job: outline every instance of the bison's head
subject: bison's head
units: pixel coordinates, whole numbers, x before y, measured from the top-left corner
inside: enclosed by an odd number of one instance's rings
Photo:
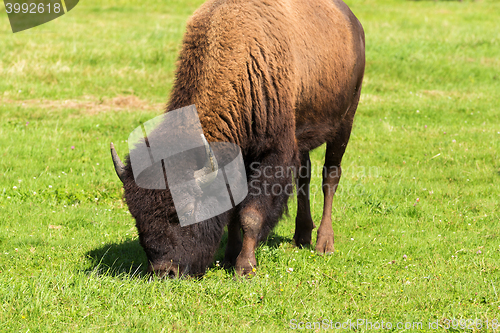
[[[197,275],[203,274],[206,268],[211,262],[219,244],[226,221],[225,214],[197,223],[181,227],[180,219],[187,218],[197,210],[196,206],[204,192],[217,175],[217,161],[211,148],[204,137],[205,148],[204,161],[184,161],[176,164],[178,179],[169,179],[165,189],[148,189],[138,186],[131,167],[130,156],[123,165],[111,143],[111,152],[115,169],[124,186],[124,196],[132,215],[135,219],[141,245],[145,250],[149,263],[148,271],[161,277],[165,276],[176,277],[184,274]],[[144,172],[150,183],[159,182],[164,178],[165,164],[161,162],[163,168],[157,168],[160,172]],[[176,192],[175,203],[168,182],[172,188],[174,182],[190,181],[191,186],[184,186],[182,193]]]

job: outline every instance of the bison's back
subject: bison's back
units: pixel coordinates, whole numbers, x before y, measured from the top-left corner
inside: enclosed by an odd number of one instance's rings
[[[361,25],[343,2],[338,0],[208,0],[189,20],[169,109],[173,109],[191,104],[196,104],[206,134],[210,141],[216,140],[235,142],[244,148],[250,142],[264,137],[271,141],[285,127],[294,127],[299,142],[313,130],[320,142],[344,116],[361,81],[364,65],[364,38]]]
[[[297,22],[291,22],[290,32],[293,38],[297,82],[298,82],[295,113],[296,117],[296,131],[299,144],[302,150],[309,150],[326,141],[332,136],[350,109],[357,100],[356,94],[360,88],[364,71],[364,33],[360,23],[347,6],[340,0],[316,0],[312,1],[296,0],[290,0],[294,4],[302,9],[292,16],[297,17]]]

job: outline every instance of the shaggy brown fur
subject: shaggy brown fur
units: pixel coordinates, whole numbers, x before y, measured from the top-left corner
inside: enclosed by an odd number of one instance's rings
[[[327,146],[323,179],[325,199],[324,212],[318,232],[317,250],[321,252],[333,252],[333,231],[331,223],[331,204],[340,176],[340,163],[348,141],[359,98],[364,69],[364,35],[362,26],[345,4],[339,0],[209,0],[189,19],[177,68],[176,79],[167,111],[195,104],[208,142],[230,142],[238,144],[242,150],[251,189],[246,199],[233,210],[204,222],[180,228],[169,190],[144,190],[135,185],[128,159],[124,184],[126,202],[137,223],[141,243],[150,261],[150,270],[162,274],[176,275],[184,273],[202,274],[210,263],[221,239],[224,227],[228,225],[228,245],[226,251],[226,262],[234,265],[239,274],[251,274],[256,264],[254,250],[258,243],[266,238],[286,208],[288,194],[254,194],[272,184],[283,189],[292,183],[292,176],[277,176],[268,169],[291,168],[298,169],[299,165],[310,165],[308,151],[326,142]],[[307,190],[298,193],[298,208],[294,238],[297,246],[309,244],[314,226],[309,209],[308,188],[311,175],[296,175],[299,187]]]

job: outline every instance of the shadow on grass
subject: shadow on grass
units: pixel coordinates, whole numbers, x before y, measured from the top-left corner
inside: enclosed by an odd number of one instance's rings
[[[89,251],[86,255],[90,262],[90,268],[85,271],[89,272],[94,272],[98,275],[118,276],[135,277],[141,277],[145,275],[147,268],[147,258],[138,240],[130,240],[122,243],[106,244],[99,248]]]
[[[290,243],[293,241],[291,237],[285,237],[278,235],[273,232],[271,232],[267,239],[263,244],[267,245],[268,246],[272,249],[274,248],[278,248],[282,243]]]
[[[87,252],[86,256],[90,262],[90,266],[84,271],[91,273],[116,277],[120,276],[125,277],[132,278],[136,277],[140,278],[145,276],[148,264],[146,254],[140,245],[138,240],[130,240],[122,243],[118,243],[106,244],[96,249]],[[283,237],[272,232],[264,243],[271,248],[278,248],[281,243],[290,243],[292,239],[288,237]],[[216,261],[222,262],[224,258],[225,249],[227,242],[227,231],[225,231],[218,250],[215,255],[213,264],[209,266],[211,268],[215,266]],[[225,269],[229,272],[233,272],[233,267]]]

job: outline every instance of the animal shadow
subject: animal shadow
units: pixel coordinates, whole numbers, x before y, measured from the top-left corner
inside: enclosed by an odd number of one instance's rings
[[[89,267],[84,270],[88,273],[93,273],[99,275],[106,275],[116,277],[125,277],[132,278],[136,277],[140,278],[147,275],[147,271],[148,261],[143,249],[140,245],[138,239],[134,240],[130,240],[120,243],[111,243],[105,244],[100,247],[87,252],[86,256],[90,263]],[[293,240],[288,237],[284,237],[272,232],[263,243],[271,248],[278,248],[281,243],[289,243]],[[219,248],[214,257],[214,263],[208,267],[214,267],[217,261],[222,262],[224,258],[226,243],[227,245],[227,229],[222,238]],[[225,270],[233,272],[232,267]]]
[[[271,232],[267,239],[263,244],[265,244],[271,248],[272,249],[280,247],[281,244],[284,244],[293,242],[292,238],[288,237],[284,237],[274,233],[275,232]]]
[[[106,244],[96,249],[90,251],[86,253],[86,256],[90,262],[90,268],[85,271],[89,272],[93,272],[98,275],[123,276],[131,278],[136,277],[145,277],[148,264],[147,258],[142,248],[139,243],[138,239],[135,240],[130,240],[120,243],[116,243]]]

